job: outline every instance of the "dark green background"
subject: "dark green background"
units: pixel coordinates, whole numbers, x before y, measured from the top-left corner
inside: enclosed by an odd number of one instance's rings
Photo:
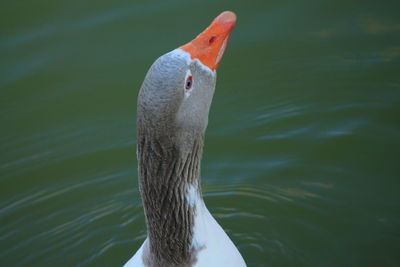
[[[189,41],[199,33],[223,10],[236,11],[238,21],[219,69],[217,87],[211,111],[202,166],[203,191],[207,206],[238,247],[249,266],[400,266],[400,236],[400,5],[398,1],[145,1],[59,1],[4,1],[0,10],[0,221],[0,266],[119,266],[129,259],[146,237],[143,210],[138,192],[135,134],[136,102],[138,90],[148,68],[157,57]]]

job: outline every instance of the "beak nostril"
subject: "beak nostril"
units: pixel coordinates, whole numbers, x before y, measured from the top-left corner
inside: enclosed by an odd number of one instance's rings
[[[208,42],[210,46],[215,40],[217,38],[214,36],[212,36],[209,40]]]

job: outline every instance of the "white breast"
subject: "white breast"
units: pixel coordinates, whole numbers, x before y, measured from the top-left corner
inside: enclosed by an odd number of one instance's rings
[[[237,267],[245,267],[246,265],[241,255],[231,240],[221,227],[212,216],[205,205],[202,199],[195,197],[192,190],[189,190],[187,197],[189,197],[192,205],[195,206],[196,213],[194,227],[194,237],[192,242],[192,246],[197,252],[196,256],[197,260],[194,267],[218,267],[222,266]],[[127,267],[145,267],[145,266],[142,260],[142,256],[144,249],[148,244],[147,238],[140,248],[135,254],[124,266]]]
[[[242,267],[246,266],[245,262],[236,247],[221,227],[212,216],[206,207],[203,201],[199,200],[196,204],[196,213],[194,229],[194,235],[193,244],[194,248],[201,248],[197,255],[197,261],[194,267],[214,267],[221,266]]]

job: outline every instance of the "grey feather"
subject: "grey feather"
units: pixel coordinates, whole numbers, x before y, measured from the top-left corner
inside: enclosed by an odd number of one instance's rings
[[[216,80],[216,74],[203,68],[197,60],[189,61],[178,53],[170,52],[156,60],[149,70],[146,76],[139,93],[137,115],[137,129],[138,147],[137,152],[139,164],[139,184],[145,212],[149,243],[143,254],[143,262],[148,266],[154,267],[185,266],[192,266],[196,261],[196,251],[191,247],[193,237],[194,211],[184,196],[189,185],[197,184],[200,194],[200,165],[204,140],[204,134],[207,126],[209,110],[214,92]],[[185,91],[184,87],[187,70],[190,70],[193,76],[193,85],[190,97],[185,97]]]

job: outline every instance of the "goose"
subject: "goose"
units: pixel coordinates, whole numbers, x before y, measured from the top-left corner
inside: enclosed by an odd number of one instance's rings
[[[225,11],[215,18],[210,25],[192,41],[158,58],[148,70],[139,92],[137,107],[137,147],[139,186],[143,204],[147,229],[147,237],[139,249],[124,266],[129,267],[137,266],[156,267],[226,266],[233,267],[246,266],[245,262],[235,245],[209,212],[203,200],[200,182],[200,165],[206,128],[208,123],[208,115],[216,84],[216,73],[230,36],[236,22],[236,15],[230,11]]]

